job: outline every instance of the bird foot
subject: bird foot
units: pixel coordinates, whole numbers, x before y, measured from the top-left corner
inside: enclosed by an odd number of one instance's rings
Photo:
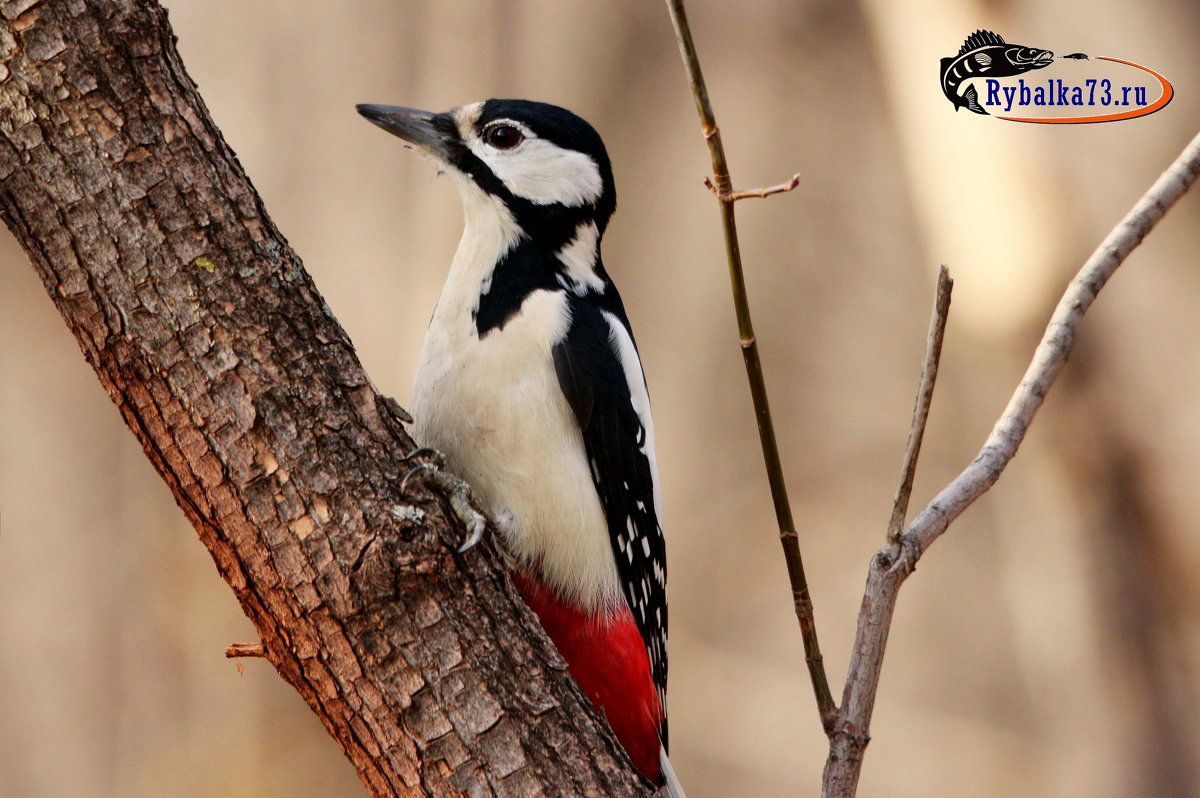
[[[446,455],[430,447],[422,447],[411,452],[404,457],[405,462],[418,462],[402,479],[400,487],[401,493],[407,494],[410,484],[433,485],[445,494],[452,510],[468,531],[468,539],[456,550],[462,554],[481,542],[486,530],[487,518],[473,506],[470,486],[463,480],[444,470]]]

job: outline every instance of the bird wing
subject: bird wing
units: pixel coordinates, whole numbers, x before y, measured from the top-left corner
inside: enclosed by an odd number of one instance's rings
[[[593,478],[607,521],[614,556],[626,600],[646,646],[654,682],[665,714],[667,663],[665,644],[667,627],[665,547],[661,528],[660,495],[648,394],[638,353],[623,309],[611,288],[607,306],[570,295],[572,322],[564,339],[552,347],[559,383],[578,420]]]

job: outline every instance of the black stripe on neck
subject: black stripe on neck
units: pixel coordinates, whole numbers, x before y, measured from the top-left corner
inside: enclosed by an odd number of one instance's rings
[[[482,339],[493,330],[502,329],[509,320],[518,313],[525,299],[537,289],[560,289],[556,279],[558,261],[530,239],[523,237],[516,246],[507,252],[493,268],[490,284],[487,291],[481,295],[473,315],[479,338]]]

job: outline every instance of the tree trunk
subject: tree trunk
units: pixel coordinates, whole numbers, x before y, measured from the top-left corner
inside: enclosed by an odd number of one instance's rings
[[[644,795],[648,792],[509,583],[493,547],[485,544],[460,557],[453,549],[463,530],[447,520],[445,501],[427,492],[404,497],[397,486],[409,467],[401,458],[412,446],[389,402],[375,392],[350,343],[281,235],[213,123],[179,59],[165,14],[152,0],[13,0],[0,3],[0,212],[27,252],[91,366],[195,528],[263,639],[265,655],[310,704],[375,795]]]

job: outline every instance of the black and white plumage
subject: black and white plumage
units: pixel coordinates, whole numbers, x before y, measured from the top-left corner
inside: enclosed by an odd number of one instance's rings
[[[665,707],[667,664],[665,645],[667,630],[665,545],[661,527],[658,479],[648,395],[635,344],[619,297],[610,281],[606,285],[607,302],[588,294],[568,298],[568,307],[572,321],[566,336],[552,350],[560,385],[582,430],[585,451],[604,513],[624,597],[633,614],[649,656],[653,681]]]
[[[465,229],[430,325],[415,381],[412,408],[416,441],[444,452],[450,469],[465,478],[497,522],[518,572],[534,584],[525,593],[591,699],[603,710],[643,773],[682,794],[666,760],[666,567],[659,484],[648,393],[635,341],[620,297],[602,262],[599,243],[615,207],[615,187],[605,146],[590,125],[563,108],[521,100],[488,100],[439,114],[387,106],[358,106],[360,114],[432,156],[454,179],[464,202]],[[642,697],[633,683],[619,694],[598,672],[607,657],[625,656],[619,625],[632,618],[645,653],[642,678],[652,695]],[[622,718],[648,712],[653,716],[653,758],[637,752],[648,745],[637,722]],[[582,625],[615,631],[583,639]]]

